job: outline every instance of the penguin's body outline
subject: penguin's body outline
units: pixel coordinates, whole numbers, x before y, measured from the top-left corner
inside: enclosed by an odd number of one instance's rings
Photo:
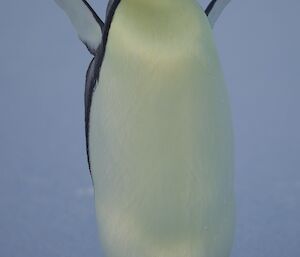
[[[193,27],[199,34],[197,39],[190,33],[188,38],[200,44],[191,50],[189,44],[185,50],[183,44],[176,51],[176,44],[168,49],[168,36],[165,52],[157,53],[161,46],[153,48],[139,35],[140,31],[129,36],[125,24],[130,24],[128,13],[132,12],[139,16],[136,10],[129,9],[128,3],[135,0],[110,0],[106,21],[102,31],[102,40],[89,67],[86,78],[85,104],[87,148],[90,168],[94,184],[97,215],[101,241],[107,256],[154,257],[197,257],[229,257],[232,242],[234,226],[233,169],[232,156],[232,139],[229,110],[221,72],[204,12],[196,8]],[[187,68],[185,79],[189,93],[185,94],[180,75],[181,68]],[[147,45],[141,45],[141,49],[127,48],[134,37]],[[169,98],[166,90],[171,89],[170,84],[177,89],[171,94],[177,101]],[[207,94],[202,97],[197,87],[202,85]],[[206,108],[218,118],[205,117]],[[124,81],[125,76],[130,76],[131,88]],[[179,38],[185,26],[178,28],[179,37],[174,36],[174,41]],[[211,52],[207,56],[201,57],[201,50]],[[154,75],[162,71],[170,74],[167,76]],[[206,102],[206,97],[211,97],[215,103]],[[217,89],[205,88],[206,82]],[[202,157],[198,154],[206,155],[205,147],[211,156]],[[201,72],[209,79],[201,81]],[[126,53],[122,56],[123,51],[132,53],[133,59]],[[177,67],[183,60],[188,63]],[[209,123],[206,128],[201,119]],[[145,117],[139,113],[144,108]],[[202,117],[197,117],[197,111],[201,112]],[[153,76],[144,76],[153,71]],[[184,110],[176,107],[177,102]],[[151,29],[147,21],[144,25]],[[206,135],[196,135],[197,131]],[[109,42],[109,36],[115,40]],[[142,78],[148,79],[144,84]],[[152,84],[146,84],[152,79]],[[127,60],[130,65],[126,67]],[[148,67],[142,66],[150,63]],[[200,73],[198,77],[197,68]]]

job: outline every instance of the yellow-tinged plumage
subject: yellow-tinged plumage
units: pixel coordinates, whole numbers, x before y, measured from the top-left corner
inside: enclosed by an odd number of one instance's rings
[[[207,18],[195,0],[122,0],[116,10],[110,28],[104,57],[99,76],[92,99],[89,128],[89,144],[91,168],[95,190],[95,198],[101,242],[107,257],[228,257],[231,249],[234,226],[233,165],[232,133],[229,106],[221,69]]]

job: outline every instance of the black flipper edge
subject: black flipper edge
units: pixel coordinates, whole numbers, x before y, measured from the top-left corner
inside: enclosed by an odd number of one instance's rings
[[[224,9],[230,1],[231,0],[212,0],[207,7],[205,11],[205,12],[212,27],[214,27],[214,25],[217,20],[221,14]]]

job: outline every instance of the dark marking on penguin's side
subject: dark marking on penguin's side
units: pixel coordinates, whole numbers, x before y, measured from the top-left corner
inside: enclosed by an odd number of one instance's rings
[[[101,29],[102,33],[103,33],[104,28],[104,24],[103,22],[94,10],[89,4],[86,0],[82,0],[82,1],[90,11],[92,14],[95,20],[99,25]],[[97,49],[92,49],[94,48],[89,47],[88,43],[81,39],[81,40],[88,50],[92,55],[96,55],[96,53]]]
[[[101,20],[97,14],[89,4],[86,0],[82,0],[82,1],[90,11],[95,19],[99,25],[101,29],[102,33],[103,32],[104,24],[102,20]]]
[[[90,112],[92,101],[93,94],[96,87],[96,83],[99,79],[100,71],[105,55],[106,46],[108,38],[110,27],[116,10],[121,0],[109,0],[107,11],[108,9],[106,20],[102,32],[103,32],[102,39],[101,43],[96,51],[96,55],[91,62],[87,71],[86,77],[85,96],[85,118],[86,140],[86,146],[88,162],[90,173],[92,173],[91,169],[89,151],[89,132]]]
[[[95,58],[93,58],[89,65],[86,75],[85,90],[84,98],[85,110],[85,128],[86,144],[87,158],[90,172],[91,172],[89,155],[88,140],[88,131],[89,117],[90,105],[90,101],[92,93],[92,87],[95,82],[94,76],[95,64]]]
[[[216,0],[212,0],[207,7],[205,11],[205,14],[208,16],[211,11],[216,3],[218,1]]]
[[[106,12],[106,16],[110,15],[109,14],[110,9],[111,9],[113,4],[115,0],[109,0],[107,5]]]

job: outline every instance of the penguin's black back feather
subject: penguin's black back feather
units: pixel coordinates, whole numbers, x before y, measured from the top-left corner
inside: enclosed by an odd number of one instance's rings
[[[216,3],[218,1],[216,0],[212,0],[209,4],[205,10],[205,14],[208,16],[211,11]]]
[[[85,120],[86,142],[86,146],[89,169],[92,174],[89,155],[89,130],[90,112],[92,101],[93,95],[96,85],[96,83],[99,79],[100,72],[104,57],[105,57],[105,53],[110,27],[116,10],[121,0],[110,0],[108,4],[106,21],[105,22],[102,30],[103,34],[101,43],[96,51],[96,55],[91,62],[88,68],[86,76],[85,95]]]
[[[92,14],[95,20],[96,20],[100,27],[103,33],[104,24],[102,20],[101,20],[97,14],[89,4],[86,0],[82,0],[84,4],[85,4]]]

